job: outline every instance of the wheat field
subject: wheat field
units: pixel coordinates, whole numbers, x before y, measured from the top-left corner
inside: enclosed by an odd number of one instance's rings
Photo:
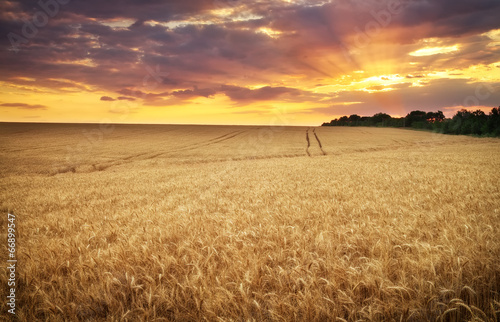
[[[400,129],[331,127],[327,128],[237,126],[13,124],[1,123],[0,128],[0,190],[2,261],[7,257],[7,211],[17,215],[18,259],[16,317],[22,321],[201,321],[499,321],[500,315],[500,143],[499,139],[444,135]],[[6,311],[7,269],[4,263],[0,278],[3,318],[10,318]]]

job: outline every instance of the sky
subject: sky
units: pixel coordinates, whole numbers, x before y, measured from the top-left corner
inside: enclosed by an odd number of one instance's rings
[[[490,110],[500,104],[500,0],[255,0],[84,0],[1,0],[0,5],[0,121],[27,122],[61,122],[274,125],[317,125],[343,115],[356,114],[366,116],[381,112],[403,117],[412,110],[441,111],[449,118],[461,108]]]

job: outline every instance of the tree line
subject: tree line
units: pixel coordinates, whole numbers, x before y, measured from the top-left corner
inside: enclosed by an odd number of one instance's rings
[[[322,126],[366,126],[389,127],[400,127],[432,130],[436,132],[447,134],[461,134],[465,135],[469,134],[485,136],[500,136],[500,107],[492,109],[488,114],[480,110],[471,111],[464,109],[460,110],[451,118],[445,118],[443,111],[431,112],[426,112],[418,110],[410,112],[404,117],[395,118],[385,113],[378,113],[372,116],[360,116],[356,114],[337,118],[328,123],[323,123]]]

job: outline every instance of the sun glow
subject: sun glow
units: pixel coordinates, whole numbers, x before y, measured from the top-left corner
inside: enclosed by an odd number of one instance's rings
[[[459,46],[457,45],[453,45],[455,46],[437,47],[427,47],[417,50],[408,54],[411,56],[415,56],[417,57],[424,56],[428,56],[440,54],[445,54],[455,52],[459,50]]]
[[[279,36],[283,33],[282,32],[275,30],[274,30],[270,28],[265,28],[263,27],[258,29],[258,31],[261,33],[263,33],[270,37],[275,39],[280,37]]]

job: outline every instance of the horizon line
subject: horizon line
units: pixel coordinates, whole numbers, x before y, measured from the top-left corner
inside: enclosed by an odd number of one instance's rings
[[[60,122],[40,121],[36,122],[24,121],[0,121],[0,124],[4,123],[19,124],[67,124],[96,125],[157,125],[170,125],[193,126],[256,126],[279,127],[311,127],[315,126],[320,127],[321,125],[307,125],[287,124],[274,124],[276,125],[268,124],[218,124],[186,123],[130,123],[108,122]]]

